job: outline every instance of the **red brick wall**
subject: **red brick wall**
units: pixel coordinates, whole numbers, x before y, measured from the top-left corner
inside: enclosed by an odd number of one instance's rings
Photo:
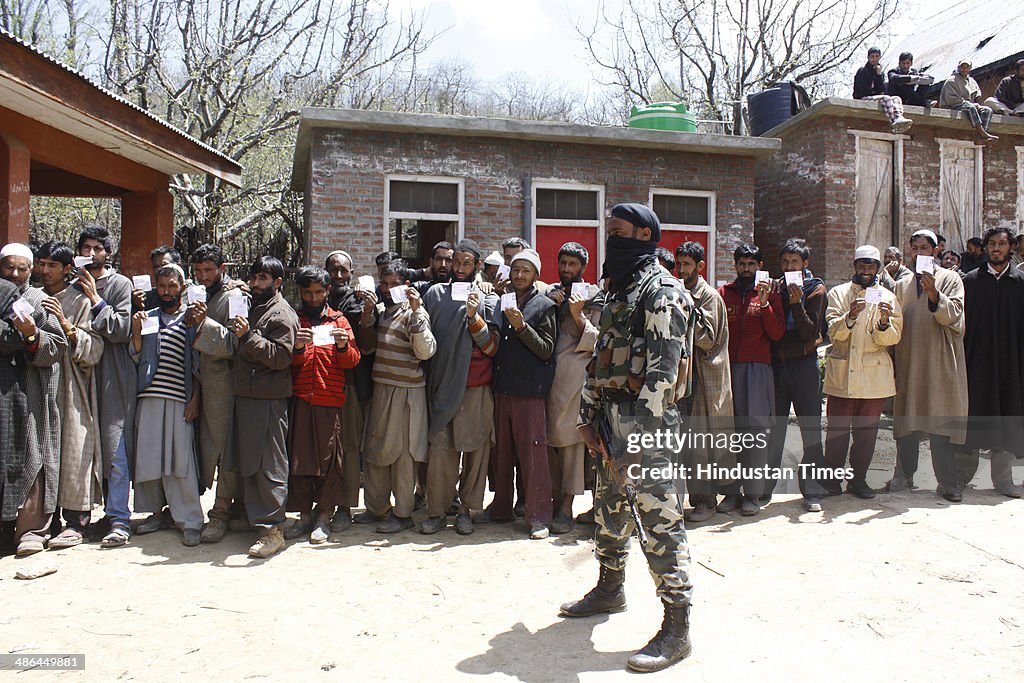
[[[856,143],[850,129],[888,132],[888,127],[881,115],[879,121],[823,115],[786,134],[781,151],[757,164],[755,236],[774,274],[778,271],[778,247],[788,237],[803,236],[813,250],[811,268],[831,286],[847,279],[851,274],[855,232],[856,182]],[[966,121],[962,128],[930,126],[919,120],[903,144],[903,220],[899,245],[905,252],[911,233],[926,227],[939,232],[940,193],[939,147],[938,138],[971,140],[973,136]],[[1000,140],[989,144],[983,151],[984,176],[982,216],[985,228],[1003,224],[1017,230],[1017,159],[1015,146],[1024,145],[1023,129],[1020,135],[999,132]],[[964,245],[948,244],[960,251]]]
[[[305,198],[310,262],[321,263],[328,252],[339,247],[352,253],[358,272],[371,272],[373,257],[383,249],[384,191],[386,174],[436,175],[462,177],[465,181],[465,235],[478,241],[486,252],[496,249],[503,238],[528,234],[524,189],[527,179],[555,179],[605,186],[605,210],[623,201],[648,202],[650,187],[716,191],[717,277],[731,277],[731,252],[739,242],[753,239],[754,165],[752,158],[623,148],[594,145],[331,129],[313,130],[309,179]]]

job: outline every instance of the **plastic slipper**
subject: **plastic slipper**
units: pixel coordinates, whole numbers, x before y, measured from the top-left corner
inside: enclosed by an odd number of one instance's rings
[[[101,548],[110,548],[119,547],[125,545],[129,538],[129,532],[119,527],[112,530],[101,540],[100,545]]]

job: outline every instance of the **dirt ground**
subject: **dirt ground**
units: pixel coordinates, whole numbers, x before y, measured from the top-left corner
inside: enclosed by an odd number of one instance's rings
[[[625,676],[625,659],[657,631],[662,614],[640,550],[634,545],[627,573],[628,612],[580,620],[560,620],[556,607],[591,588],[597,573],[589,527],[543,541],[530,541],[522,524],[481,527],[470,537],[458,537],[452,528],[432,537],[409,531],[387,539],[360,525],[319,547],[297,540],[268,562],[248,559],[249,534],[230,534],[221,544],[184,548],[174,530],[134,538],[126,548],[104,551],[92,544],[24,559],[0,558],[0,652],[85,654],[86,671],[2,673],[13,680],[439,680],[460,679],[517,680],[533,683],[615,680]],[[924,450],[921,489],[862,502],[849,496],[826,499],[824,514],[804,513],[795,495],[777,496],[758,518],[721,515],[689,533],[693,555],[692,658],[651,678],[680,680],[1021,681],[1024,669],[1024,503],[992,492],[986,463],[960,505],[945,504],[923,480],[931,468]],[[891,463],[891,441],[883,438],[869,482],[880,489]],[[15,571],[49,561],[59,568],[55,574],[32,581],[14,580]],[[577,498],[577,512],[590,502]]]

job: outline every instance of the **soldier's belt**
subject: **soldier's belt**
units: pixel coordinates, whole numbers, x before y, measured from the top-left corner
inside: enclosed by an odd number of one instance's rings
[[[609,402],[635,402],[638,395],[631,392],[625,389],[605,389],[600,392],[600,397],[602,401]]]

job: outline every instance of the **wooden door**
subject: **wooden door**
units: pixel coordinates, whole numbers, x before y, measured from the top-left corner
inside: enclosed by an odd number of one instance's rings
[[[982,235],[978,222],[977,169],[977,148],[972,145],[947,145],[942,146],[941,198],[942,208],[942,217],[941,234],[946,237],[946,243],[949,248],[964,249],[968,238]]]
[[[856,204],[856,246],[873,245],[881,252],[894,243],[893,142],[862,137],[858,141]]]

